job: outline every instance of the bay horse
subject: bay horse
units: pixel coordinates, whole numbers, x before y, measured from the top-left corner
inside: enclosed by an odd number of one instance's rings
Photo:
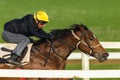
[[[106,61],[109,54],[107,52],[100,43],[93,33],[85,25],[81,24],[72,24],[70,28],[60,29],[52,30],[51,32],[54,36],[55,37],[51,40],[42,40],[36,41],[33,45],[31,50],[30,63],[26,65],[22,66],[22,69],[26,69],[43,70],[64,70],[66,65],[66,62],[68,57],[74,50],[78,49],[86,54],[90,55],[91,56],[96,58],[100,62]],[[73,80],[71,79],[44,79],[46,78],[42,79],[32,79],[28,78],[27,80]],[[11,69],[11,67],[10,67],[2,63],[0,65],[1,70],[2,69]],[[17,67],[15,66],[13,67],[12,67],[14,69]]]

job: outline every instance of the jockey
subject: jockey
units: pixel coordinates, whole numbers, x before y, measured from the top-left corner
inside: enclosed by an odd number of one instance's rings
[[[22,54],[23,50],[27,47],[28,44],[34,41],[31,37],[30,39],[31,36],[39,37],[37,38],[42,38],[51,39],[52,37],[51,35],[47,33],[42,29],[45,25],[45,24],[49,22],[48,15],[47,16],[46,12],[42,11],[38,11],[34,14],[29,14],[20,19],[14,19],[6,23],[5,22],[4,29],[4,30],[2,34],[2,37],[4,41],[12,43],[16,43],[17,45],[13,51],[12,50],[11,57],[7,58],[7,62],[11,64],[17,65],[21,65],[21,62],[18,60]]]

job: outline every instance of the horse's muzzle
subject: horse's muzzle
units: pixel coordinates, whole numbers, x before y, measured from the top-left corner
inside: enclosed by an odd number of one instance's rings
[[[103,62],[107,60],[107,57],[110,55],[108,53],[105,53],[101,54],[96,54],[95,57],[100,61],[98,62]]]

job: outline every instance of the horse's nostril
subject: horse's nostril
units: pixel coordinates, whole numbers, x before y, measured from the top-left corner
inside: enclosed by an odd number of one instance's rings
[[[103,53],[105,54],[102,56],[107,57],[110,55],[108,53]]]

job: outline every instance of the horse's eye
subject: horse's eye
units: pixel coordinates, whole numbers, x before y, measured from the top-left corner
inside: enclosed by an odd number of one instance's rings
[[[91,37],[90,40],[93,41],[94,39],[95,38]]]

